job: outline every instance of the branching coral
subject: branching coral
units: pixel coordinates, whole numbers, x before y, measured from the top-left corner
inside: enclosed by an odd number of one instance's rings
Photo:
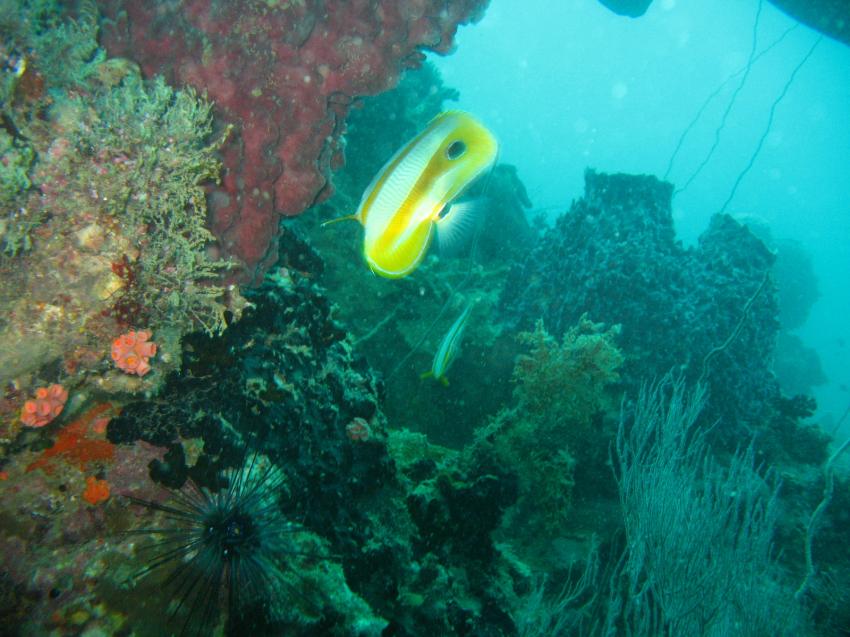
[[[534,536],[533,528],[548,534],[560,533],[569,511],[577,466],[595,464],[604,434],[594,426],[594,416],[611,405],[607,387],[619,379],[618,370],[624,359],[614,340],[619,332],[619,326],[608,328],[583,316],[576,325],[568,329],[559,343],[547,333],[541,321],[537,323],[535,331],[519,334],[520,341],[531,346],[530,353],[518,356],[515,371],[517,406],[503,410],[488,425],[477,432],[475,452],[494,456],[499,464],[517,471],[520,483],[520,500],[509,516],[510,522],[524,529],[523,536]]]
[[[517,385],[516,393],[523,408],[536,417],[550,421],[567,420],[574,423],[587,423],[596,411],[610,405],[605,387],[619,380],[618,368],[622,365],[624,358],[614,341],[620,330],[618,325],[605,330],[604,324],[591,322],[584,314],[575,326],[566,331],[560,344],[546,332],[542,321],[538,321],[533,332],[522,332],[519,337],[520,342],[531,346],[530,354],[518,356],[513,378]]]
[[[211,334],[224,329],[223,287],[209,284],[230,266],[227,262],[211,257],[207,250],[214,238],[206,228],[206,202],[202,183],[217,180],[220,165],[214,154],[225,137],[220,135],[212,144],[205,143],[212,130],[211,104],[197,96],[191,89],[176,92],[160,78],[146,86],[137,74],[130,72],[116,89],[103,92],[95,102],[98,118],[78,124],[76,145],[94,150],[97,162],[105,174],[96,183],[100,197],[119,224],[139,231],[138,260],[132,264],[141,296],[138,302],[149,311],[153,320],[178,325],[199,325]]]

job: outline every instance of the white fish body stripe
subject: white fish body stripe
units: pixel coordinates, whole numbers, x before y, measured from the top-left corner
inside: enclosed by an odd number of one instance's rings
[[[366,215],[365,226],[365,241],[369,243],[383,234],[396,213],[410,197],[413,189],[451,128],[451,122],[444,122],[432,130],[411,147],[405,146],[389,160],[378,174],[362,198],[358,215],[362,220],[363,207],[375,187],[379,189]],[[426,215],[429,211],[425,201],[417,209],[416,215]],[[388,176],[387,172],[401,153],[405,155]],[[411,223],[408,227],[414,227],[419,224]]]

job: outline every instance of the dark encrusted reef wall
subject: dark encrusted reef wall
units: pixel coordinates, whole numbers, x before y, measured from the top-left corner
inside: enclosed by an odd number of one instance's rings
[[[311,247],[286,228],[279,239],[283,259],[258,288],[246,292],[252,306],[220,336],[191,335],[185,339],[181,372],[170,375],[158,397],[131,402],[108,424],[107,437],[118,449],[149,448],[139,440],[167,449],[163,459],[149,463],[152,479],[176,490],[190,477],[198,484],[215,488],[224,469],[238,465],[244,458],[243,445],[258,446],[285,476],[285,495],[281,498],[282,514],[325,541],[330,550],[326,562],[341,565],[347,585],[381,620],[360,617],[331,591],[318,587],[325,599],[320,615],[285,624],[257,617],[252,625],[230,625],[227,634],[285,634],[290,635],[377,634],[373,627],[380,622],[391,635],[511,635],[515,629],[507,611],[515,600],[497,585],[512,569],[499,555],[492,537],[505,511],[516,499],[516,477],[509,469],[484,462],[460,462],[455,452],[435,452],[424,436],[402,432],[388,433],[382,407],[383,385],[362,357],[354,352],[349,335],[333,316],[333,307],[314,279],[324,264]],[[351,626],[368,621],[372,629],[350,630]]]
[[[539,316],[552,334],[561,335],[586,312],[591,320],[622,325],[621,343],[627,358],[623,382],[632,386],[672,369],[681,370],[690,380],[707,379],[712,395],[712,409],[731,428],[748,427],[764,419],[779,392],[769,366],[778,328],[776,291],[770,272],[775,257],[749,230],[727,215],[715,215],[696,248],[686,249],[676,240],[671,211],[672,185],[654,177],[586,172],[585,195],[545,233],[526,261],[512,271],[500,303],[506,320],[518,329],[530,329]]]

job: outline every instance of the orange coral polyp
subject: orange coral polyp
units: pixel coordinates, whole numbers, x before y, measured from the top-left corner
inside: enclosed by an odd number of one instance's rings
[[[137,331],[131,331],[118,337],[113,341],[111,355],[117,367],[127,373],[143,376],[150,370],[149,359],[155,355],[157,350],[156,344],[150,341],[151,331],[141,330]]]
[[[35,399],[26,401],[23,406],[20,418],[23,424],[32,427],[40,427],[49,423],[61,413],[68,398],[68,391],[59,384],[54,384],[48,387],[41,387],[36,390]]]

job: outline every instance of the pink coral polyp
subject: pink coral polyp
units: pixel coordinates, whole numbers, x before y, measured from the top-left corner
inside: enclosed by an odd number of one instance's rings
[[[22,409],[21,420],[23,424],[32,427],[41,427],[49,423],[61,413],[68,398],[68,391],[58,384],[54,384],[47,387],[37,388],[35,399],[26,401]]]
[[[143,376],[150,371],[149,359],[155,355],[157,350],[156,344],[150,341],[151,331],[141,330],[139,331],[131,331],[118,337],[113,341],[111,355],[113,360],[118,368],[127,373]]]

